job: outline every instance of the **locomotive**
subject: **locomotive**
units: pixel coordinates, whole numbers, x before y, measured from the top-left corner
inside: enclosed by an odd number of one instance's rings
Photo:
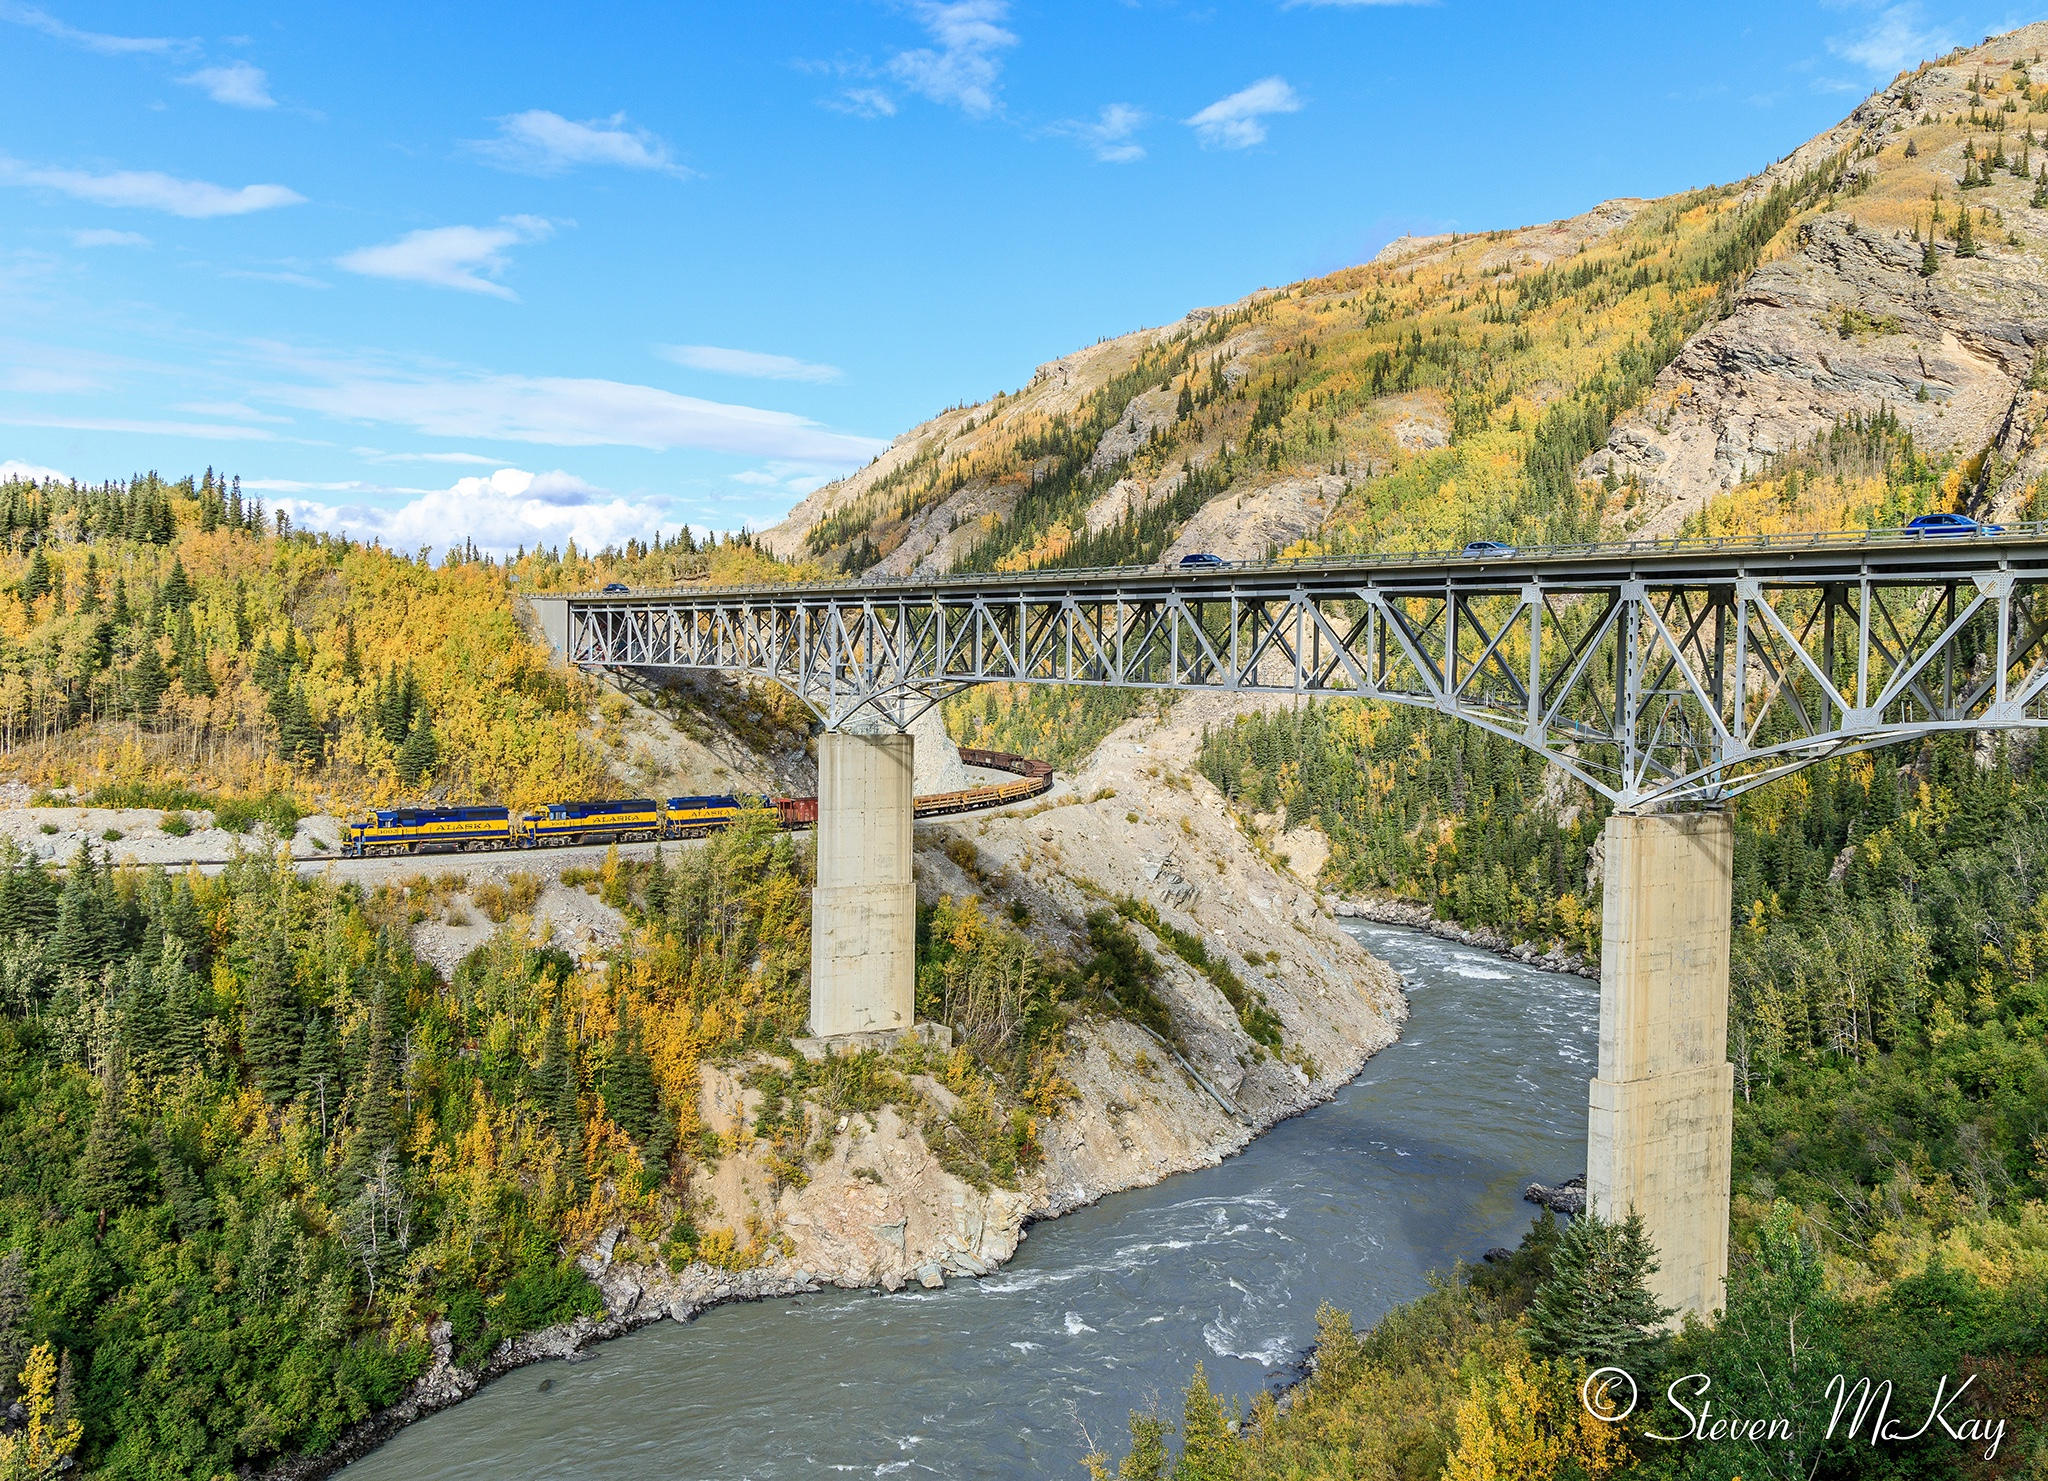
[[[501,806],[405,807],[379,810],[344,823],[340,851],[346,857],[644,842],[695,837],[725,828],[754,813],[771,815],[782,828],[792,830],[816,825],[818,799],[745,795],[700,795],[667,798],[553,802],[516,814]],[[1046,763],[1006,753],[962,747],[959,754],[966,765],[1017,773],[1019,781],[915,798],[913,811],[920,818],[1008,804],[1038,795],[1052,787],[1052,767]]]

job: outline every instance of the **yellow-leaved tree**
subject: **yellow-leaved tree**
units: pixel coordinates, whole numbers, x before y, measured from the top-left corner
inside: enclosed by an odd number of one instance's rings
[[[19,1376],[27,1422],[12,1435],[0,1435],[0,1476],[7,1481],[34,1481],[60,1473],[80,1440],[81,1425],[75,1418],[59,1413],[58,1377],[60,1364],[49,1343],[40,1343],[31,1351]]]

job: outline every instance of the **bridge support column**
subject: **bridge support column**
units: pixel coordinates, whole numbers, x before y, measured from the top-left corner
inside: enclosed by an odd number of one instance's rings
[[[1731,1164],[1733,1071],[1726,1059],[1733,833],[1727,813],[1610,816],[1604,832],[1604,895],[1598,1075],[1590,1084],[1587,1193],[1592,1206],[1603,1218],[1620,1219],[1632,1208],[1641,1214],[1662,1266],[1649,1285],[1662,1304],[1704,1316],[1725,1306]]]
[[[810,1032],[815,1037],[911,1029],[914,1021],[916,902],[912,873],[914,743],[911,735],[829,732],[818,737],[817,879],[812,898],[812,950]]]

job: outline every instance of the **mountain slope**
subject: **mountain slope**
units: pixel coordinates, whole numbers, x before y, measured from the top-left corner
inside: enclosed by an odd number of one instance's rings
[[[1891,410],[1922,451],[1974,465],[1957,493],[2014,513],[2040,470],[2028,381],[2048,326],[2047,217],[2038,183],[2013,172],[2048,160],[2048,70],[2031,63],[2048,38],[2045,22],[1905,74],[1833,128],[1747,181],[1651,201],[1613,200],[1569,221],[1478,235],[1400,239],[1369,263],[1114,338],[1041,366],[1022,390],[947,411],[904,434],[866,470],[817,491],[759,539],[766,548],[877,576],[1151,560],[1200,548],[1242,558],[1273,552],[1447,544],[1482,534],[1536,541],[1640,529],[1663,533],[1844,418]],[[1959,243],[1958,194],[1968,200],[1971,242]],[[1922,274],[1928,232],[1937,235],[1932,276]]]

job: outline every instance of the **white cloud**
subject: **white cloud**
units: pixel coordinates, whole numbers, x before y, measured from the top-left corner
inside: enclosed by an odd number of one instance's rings
[[[0,424],[27,427],[131,434],[156,437],[170,436],[226,441],[277,441],[277,435],[263,429],[223,424],[206,424],[160,420],[53,416],[0,416]]]
[[[355,422],[405,426],[431,436],[569,446],[634,446],[658,452],[681,448],[795,460],[841,468],[858,467],[887,445],[885,441],[833,431],[799,415],[678,395],[653,387],[600,379],[481,374],[444,377],[379,370],[341,370],[329,373],[322,384],[267,384],[259,398]]]
[[[60,365],[17,364],[0,367],[0,390],[24,394],[83,394],[107,389],[103,381],[78,370]]]
[[[1887,77],[1950,49],[1956,43],[1947,32],[1922,20],[1919,4],[1909,2],[1885,7],[1876,18],[1857,35],[1829,38],[1828,51],[1867,69],[1870,73]]]
[[[305,198],[287,187],[268,183],[232,188],[203,181],[185,180],[155,171],[122,171],[98,176],[80,171],[29,167],[0,155],[0,182],[49,187],[76,198],[104,206],[152,209],[191,219],[233,216],[303,202]]]
[[[177,404],[173,409],[203,416],[233,418],[257,423],[289,424],[290,418],[263,412],[240,402],[195,402]]]
[[[66,483],[71,481],[67,475],[58,470],[45,466],[10,459],[0,462],[0,482],[12,480],[24,480],[38,482],[49,480]]]
[[[139,233],[109,229],[85,229],[73,231],[71,235],[74,244],[82,248],[93,248],[119,246],[148,247],[152,245],[150,238]]]
[[[354,452],[374,463],[421,462],[460,465],[494,466],[503,460],[478,454],[455,452],[432,453],[428,452],[386,453],[373,449],[357,448]]]
[[[1284,79],[1276,76],[1263,79],[1212,104],[1184,121],[1194,128],[1204,146],[1234,149],[1248,148],[1263,142],[1267,136],[1263,119],[1268,115],[1298,112],[1302,105],[1298,96]]]
[[[600,120],[576,123],[550,111],[535,109],[500,118],[498,139],[474,143],[473,149],[503,167],[543,176],[555,175],[580,165],[601,165],[661,172],[688,179],[692,172],[672,161],[667,144],[649,131],[630,124],[622,112]]]
[[[537,474],[514,468],[501,468],[488,476],[464,477],[448,489],[419,492],[410,501],[393,509],[364,504],[335,506],[292,498],[279,499],[274,507],[284,509],[296,523],[347,533],[359,539],[378,538],[398,550],[428,546],[441,551],[468,538],[487,551],[508,552],[519,546],[560,546],[572,538],[581,548],[598,549],[680,524],[661,503],[622,498],[561,470]],[[244,480],[244,490],[286,488],[285,483]],[[371,485],[358,485],[362,492],[384,492]]]
[[[296,271],[280,270],[227,269],[222,271],[222,277],[259,281],[274,282],[321,290],[326,290],[332,286],[325,281]]]
[[[657,345],[654,350],[662,357],[685,367],[715,373],[755,378],[816,383],[834,382],[842,378],[842,372],[836,367],[781,355],[703,345]]]
[[[0,2],[0,18],[95,52],[112,55],[143,53],[162,54],[186,50],[192,43],[171,38],[122,36],[84,31],[73,27],[34,7]]]
[[[1149,119],[1149,115],[1129,104],[1113,103],[1104,107],[1094,121],[1074,121],[1057,126],[1053,131],[1076,139],[1091,151],[1098,162],[1129,163],[1145,158],[1146,150],[1132,137]]]
[[[191,74],[177,79],[184,84],[199,87],[218,103],[248,109],[269,109],[277,105],[268,92],[266,75],[263,70],[246,62],[238,61],[223,65],[203,67]]]
[[[997,107],[996,90],[1001,71],[1000,51],[1017,44],[1018,37],[1000,24],[1008,18],[1008,0],[953,0],[953,4],[920,0],[912,7],[936,46],[895,54],[887,65],[890,73],[902,85],[932,101],[957,106],[972,116],[986,115]]]
[[[511,246],[542,240],[552,234],[552,224],[540,218],[524,215],[505,218],[495,227],[454,226],[415,231],[390,244],[357,249],[338,258],[335,265],[357,274],[424,283],[517,301],[517,294],[494,279],[510,266],[503,250]]]
[[[870,118],[895,116],[897,107],[892,97],[880,88],[863,88],[846,89],[839,100],[829,100],[826,105],[839,111]]]

